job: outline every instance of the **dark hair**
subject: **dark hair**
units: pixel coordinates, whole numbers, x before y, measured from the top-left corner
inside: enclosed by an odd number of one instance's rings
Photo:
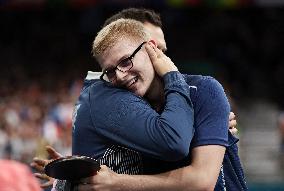
[[[156,26],[161,27],[162,27],[162,23],[161,20],[160,15],[152,10],[143,8],[126,8],[128,9],[124,9],[116,14],[107,19],[104,24],[103,27],[111,23],[112,22],[122,18],[127,19],[131,19],[139,21],[143,23],[146,22],[148,22]]]

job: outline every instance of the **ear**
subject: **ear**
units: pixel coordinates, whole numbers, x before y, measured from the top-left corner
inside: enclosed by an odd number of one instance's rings
[[[150,41],[149,39],[149,42],[153,47],[157,47],[157,44],[155,40],[151,39]]]

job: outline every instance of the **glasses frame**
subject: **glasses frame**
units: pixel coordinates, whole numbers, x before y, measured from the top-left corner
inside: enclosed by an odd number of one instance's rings
[[[103,75],[107,75],[108,72],[116,72],[114,71],[118,70],[124,73],[125,72],[129,71],[133,66],[133,64],[132,60],[137,53],[142,47],[145,43],[148,43],[145,41],[141,43],[134,51],[130,56],[122,60],[113,68],[109,70],[104,70],[101,76],[100,77],[101,80],[104,81],[109,82],[113,82],[111,81],[106,81],[103,77],[105,76]],[[125,61],[128,60],[129,60],[131,64],[131,67],[127,70],[123,70],[119,69],[119,65]]]

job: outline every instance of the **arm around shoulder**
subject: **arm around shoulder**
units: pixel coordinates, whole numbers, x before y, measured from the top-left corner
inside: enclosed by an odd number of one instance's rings
[[[145,100],[126,91],[109,87],[104,87],[100,92],[97,88],[90,92],[91,107],[90,107],[92,119],[96,132],[110,141],[146,154],[159,159],[171,161],[176,161],[188,155],[189,149],[189,144],[193,136],[194,131],[193,126],[193,111],[189,95],[190,95],[190,89],[182,77],[179,73],[173,73],[168,75],[168,82],[172,84],[166,88],[167,94],[165,108],[161,114],[157,113]]]

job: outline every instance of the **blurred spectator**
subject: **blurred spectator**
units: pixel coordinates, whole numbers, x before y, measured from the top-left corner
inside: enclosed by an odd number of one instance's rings
[[[74,80],[74,84],[62,83],[57,85],[54,90],[48,90],[43,88],[42,84],[35,82],[28,84],[21,88],[8,90],[6,95],[1,95],[0,104],[0,158],[17,160],[29,164],[34,156],[42,157],[46,158],[45,145],[52,145],[63,154],[67,155],[71,154],[71,129],[72,114],[74,102],[80,91],[82,83],[82,80]]]
[[[280,114],[278,120],[278,125],[280,133],[281,141],[281,146],[280,148],[282,153],[284,154],[284,112],[283,112],[281,113]]]
[[[278,125],[280,136],[280,162],[281,167],[284,169],[284,112],[281,112],[278,118]]]
[[[0,160],[0,167],[1,171],[0,176],[0,190],[3,191],[40,191],[42,190],[38,182],[31,172],[29,168],[25,165],[15,161],[7,160]]]

